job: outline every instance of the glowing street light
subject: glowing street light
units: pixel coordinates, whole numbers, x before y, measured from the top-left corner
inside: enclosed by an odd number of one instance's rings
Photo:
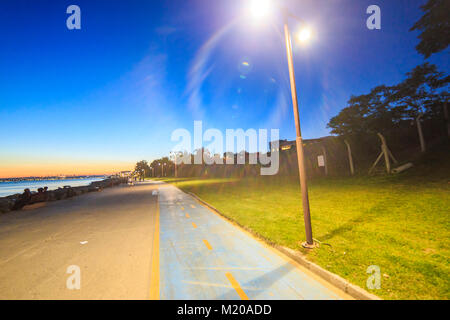
[[[265,17],[268,16],[271,8],[270,1],[268,0],[252,0],[250,6],[250,11],[252,15],[255,19],[260,19]]]
[[[294,115],[296,130],[296,142],[298,163],[301,189],[304,220],[305,226],[306,242],[301,243],[304,248],[314,248],[314,242],[312,234],[309,200],[304,159],[303,141],[301,131],[298,106],[298,102],[296,85],[292,49],[291,37],[288,26],[288,18],[291,17],[297,20],[300,20],[285,9],[281,8],[284,20],[284,30],[290,81]],[[266,0],[254,0],[252,3],[252,10],[253,16],[260,19],[266,16],[271,10],[273,4]],[[311,30],[306,28],[301,30],[298,36],[299,41],[304,42],[308,41],[311,37]]]
[[[310,29],[308,28],[305,28],[301,29],[297,36],[297,38],[300,42],[304,43],[310,40],[312,34]]]

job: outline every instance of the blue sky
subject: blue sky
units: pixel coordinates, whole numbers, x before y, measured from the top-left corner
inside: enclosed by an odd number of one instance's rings
[[[98,172],[103,167],[122,169],[141,159],[151,160],[167,154],[175,143],[170,141],[171,132],[179,127],[193,130],[193,120],[203,120],[203,128],[244,128],[279,128],[281,138],[293,139],[295,134],[281,21],[275,17],[256,24],[247,17],[247,0],[98,1],[43,1],[3,0],[0,4],[0,114],[2,139],[0,143],[0,177],[21,168],[39,171],[43,164],[56,167],[69,163],[75,173],[87,163]],[[283,3],[314,30],[313,40],[305,46],[294,42],[294,54],[303,136],[313,138],[328,135],[327,122],[343,108],[351,95],[364,93],[379,84],[394,84],[423,59],[415,50],[417,33],[409,32],[409,28],[422,16],[418,7],[426,1],[406,0],[387,1],[383,0],[290,0]],[[373,3],[381,7],[383,29],[370,31],[366,27],[366,8]],[[66,26],[66,7],[76,3],[81,9],[81,30],[68,30]],[[429,60],[448,73],[447,52],[435,55]],[[289,25],[294,33],[300,26],[294,19]],[[249,67],[243,66],[242,62],[249,62]]]

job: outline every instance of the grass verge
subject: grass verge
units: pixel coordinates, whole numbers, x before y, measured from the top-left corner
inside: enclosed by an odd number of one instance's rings
[[[226,178],[220,179],[163,179],[185,191],[192,192],[215,207],[226,216],[272,242],[301,251],[313,262],[365,289],[385,299],[450,299],[450,266],[449,251],[450,219],[449,167],[441,167],[436,174],[427,170],[426,178],[418,173],[421,169],[420,165],[412,173],[386,177],[331,178],[312,181],[309,190],[314,238],[323,242],[320,248],[310,251],[301,248],[300,243],[305,239],[299,183],[296,178],[264,177],[237,179]],[[365,283],[370,275],[366,271],[370,265],[378,265],[381,270],[381,290],[368,290]]]

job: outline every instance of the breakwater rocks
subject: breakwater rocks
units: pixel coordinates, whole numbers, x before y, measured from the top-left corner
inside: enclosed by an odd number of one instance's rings
[[[47,187],[39,188],[37,192],[32,192],[28,189],[25,189],[23,194],[16,194],[6,197],[0,198],[0,213],[10,212],[9,211],[22,209],[24,206],[42,202],[61,200],[69,198],[90,192],[96,192],[101,191],[105,188],[111,187],[126,183],[128,182],[128,178],[111,178],[100,181],[96,181],[87,186],[74,187],[68,186],[49,191]]]

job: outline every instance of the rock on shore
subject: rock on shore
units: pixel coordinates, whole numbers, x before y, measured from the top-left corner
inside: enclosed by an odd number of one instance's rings
[[[5,213],[14,210],[20,210],[26,205],[42,202],[61,200],[69,198],[90,192],[96,192],[101,191],[105,188],[116,186],[127,182],[128,178],[110,178],[100,181],[96,181],[87,186],[74,187],[68,186],[49,191],[46,187],[38,189],[38,192],[32,192],[28,189],[25,189],[23,194],[16,194],[5,197],[0,197],[0,213]]]

